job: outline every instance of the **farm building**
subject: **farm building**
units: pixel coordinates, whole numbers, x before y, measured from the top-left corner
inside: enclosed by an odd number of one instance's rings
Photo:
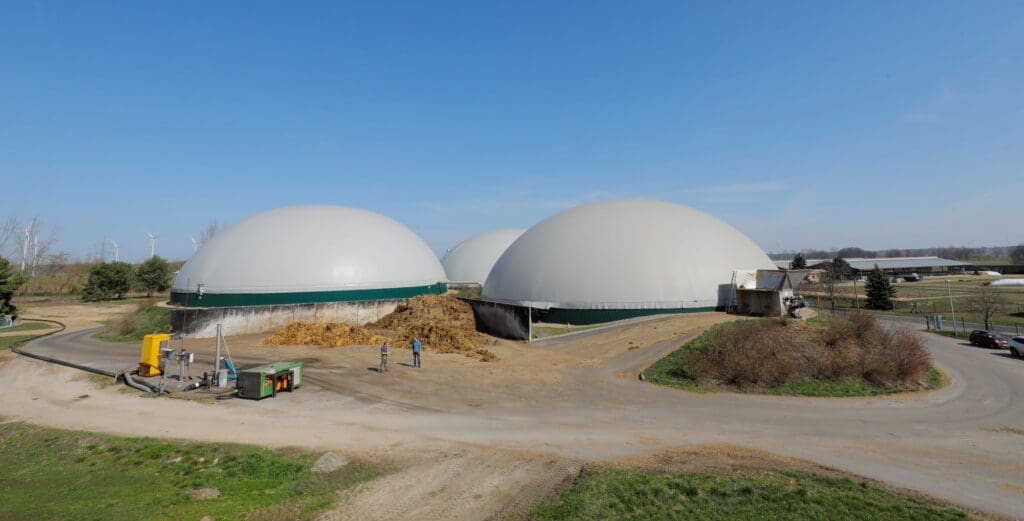
[[[874,269],[876,265],[887,275],[898,276],[913,273],[924,275],[955,273],[961,273],[975,269],[972,264],[964,262],[932,256],[923,256],[921,257],[862,258],[850,258],[844,259],[850,266],[852,276],[861,276]],[[807,259],[807,268],[816,269],[823,269],[832,259]],[[774,261],[777,267],[783,269],[788,269],[791,261],[787,260]]]
[[[504,252],[492,269],[482,289],[483,300],[530,308],[534,320],[561,323],[594,323],[650,314],[711,310],[726,307],[733,296],[733,271],[737,269],[774,269],[772,262],[755,243],[731,226],[707,214],[682,205],[650,200],[619,200],[594,203],[569,209],[543,221],[528,230]]]
[[[481,233],[462,242],[448,252],[441,260],[448,280],[453,284],[470,284],[482,286],[491,270],[498,259],[505,251],[525,230],[519,229],[503,229]]]

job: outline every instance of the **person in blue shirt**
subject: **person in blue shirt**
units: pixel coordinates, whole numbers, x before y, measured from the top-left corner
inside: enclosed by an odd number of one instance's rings
[[[421,368],[421,343],[418,338],[414,338],[412,343],[413,363],[414,368]]]

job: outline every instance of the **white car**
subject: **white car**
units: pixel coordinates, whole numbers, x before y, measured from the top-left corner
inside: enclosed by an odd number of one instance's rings
[[[1024,357],[1024,336],[1017,336],[1010,339],[1007,346],[1010,350],[1010,354],[1016,357]]]

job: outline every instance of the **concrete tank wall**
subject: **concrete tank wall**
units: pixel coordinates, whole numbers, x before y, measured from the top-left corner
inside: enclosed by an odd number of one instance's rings
[[[405,299],[317,303],[211,308],[180,308],[172,310],[171,321],[172,330],[186,338],[207,338],[216,336],[216,323],[223,324],[225,335],[234,335],[264,333],[278,329],[294,322],[304,322],[323,323],[342,322],[352,325],[363,325],[377,320],[394,311],[398,305],[405,303]]]

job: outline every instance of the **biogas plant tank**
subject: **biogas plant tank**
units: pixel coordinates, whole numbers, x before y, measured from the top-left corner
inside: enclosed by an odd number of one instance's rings
[[[339,206],[293,206],[258,213],[226,229],[205,245],[186,263],[174,279],[171,299],[175,304],[202,307],[241,306],[406,298],[425,293],[442,293],[446,291],[446,280],[443,268],[435,255],[423,240],[401,223],[374,212]]]
[[[540,310],[626,310],[622,315],[637,314],[652,310],[710,310],[722,305],[730,290],[734,269],[775,269],[775,265],[759,246],[732,226],[704,212],[673,203],[645,200],[617,200],[579,206],[554,215],[531,228],[511,244],[494,265],[483,287],[482,295],[485,299],[528,306]],[[562,317],[558,321],[573,322]]]

